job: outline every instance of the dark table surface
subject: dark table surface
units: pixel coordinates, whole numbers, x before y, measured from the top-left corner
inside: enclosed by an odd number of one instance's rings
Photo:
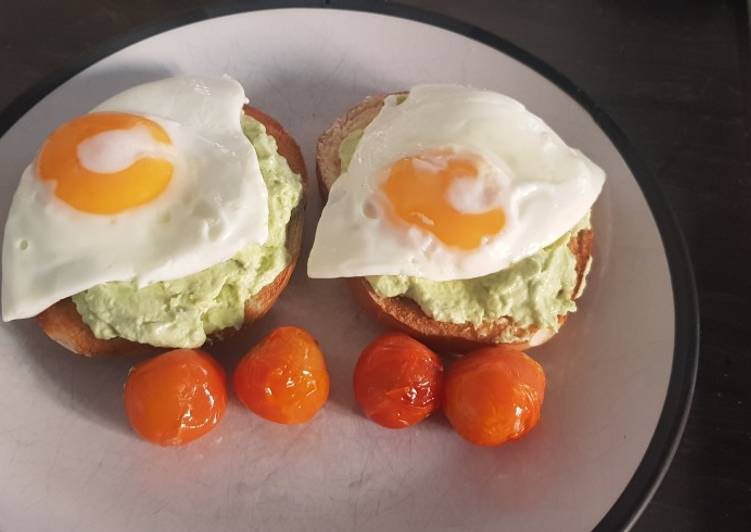
[[[404,3],[447,14],[503,36],[549,63],[586,91],[621,127],[656,176],[679,221],[689,245],[696,270],[702,317],[701,359],[695,398],[683,440],[662,484],[634,530],[751,530],[751,314],[751,68],[748,9],[744,1],[706,1],[502,0],[498,1],[410,0]],[[218,3],[204,0],[71,0],[63,1],[21,0],[0,3],[0,108],[5,107],[14,97],[101,42],[144,23],[165,19],[187,9]]]

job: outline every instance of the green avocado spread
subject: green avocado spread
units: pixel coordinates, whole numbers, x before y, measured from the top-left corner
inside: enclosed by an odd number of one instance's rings
[[[257,152],[261,172],[268,190],[269,212],[269,237],[263,245],[252,245],[242,250],[232,258],[190,276],[170,281],[158,282],[139,288],[132,282],[114,282],[98,285],[72,297],[79,313],[98,339],[109,339],[117,337],[161,347],[197,347],[203,344],[209,334],[230,327],[238,327],[243,323],[245,301],[274,280],[290,261],[290,255],[286,247],[286,227],[293,211],[303,198],[301,177],[292,171],[283,157],[278,154],[276,141],[257,120],[243,115],[241,121],[243,130]]]
[[[532,325],[557,331],[559,327],[558,316],[575,310],[576,258],[568,246],[570,239],[581,230],[590,228],[590,214],[558,240],[535,254],[520,261],[501,271],[477,278],[452,281],[434,281],[414,277],[385,275],[366,278],[376,293],[383,297],[406,297],[416,302],[427,315],[438,321],[459,324],[469,323],[476,326],[485,321],[494,321],[503,317],[510,317],[519,328],[526,328]],[[363,130],[354,130],[340,143],[339,154],[342,171],[346,170],[353,156],[358,143],[363,134]],[[517,337],[511,327],[507,328],[499,342],[510,342],[526,339]]]

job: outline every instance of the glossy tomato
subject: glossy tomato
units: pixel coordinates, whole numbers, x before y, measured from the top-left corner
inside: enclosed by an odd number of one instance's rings
[[[176,349],[136,365],[130,372],[124,389],[124,401],[129,422],[135,431],[146,440],[165,446],[185,444],[208,433],[223,417],[227,401],[226,376],[219,363],[206,352],[192,349]]]
[[[443,380],[443,366],[438,356],[423,344],[402,333],[387,333],[374,340],[362,353],[357,363],[354,374],[354,387],[356,399],[366,416],[377,423],[388,428],[404,428],[415,424],[425,419],[439,406]]]
[[[472,352],[449,368],[446,378],[444,404],[444,411],[450,423],[459,434],[469,441],[479,445],[492,446],[522,437],[538,424],[545,388],[545,377],[542,367],[523,352],[498,348],[485,348]]]
[[[293,424],[306,422],[312,418],[326,402],[329,392],[329,378],[324,357],[316,340],[305,330],[295,327],[281,327],[274,330],[242,358],[234,373],[234,386],[236,395],[251,411],[268,420],[284,424]]]

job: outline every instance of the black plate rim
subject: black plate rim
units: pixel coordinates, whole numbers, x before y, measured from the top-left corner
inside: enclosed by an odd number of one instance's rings
[[[22,93],[0,112],[0,138],[41,100],[60,85],[96,62],[130,45],[160,33],[195,22],[226,15],[259,10],[287,8],[319,8],[351,10],[394,16],[428,24],[454,32],[489,46],[521,62],[556,85],[588,112],[618,150],[637,181],[658,227],[667,258],[673,291],[675,315],[675,339],[672,368],[665,401],[657,426],[639,466],[615,503],[595,527],[595,531],[628,530],[634,525],[659,486],[675,454],[686,424],[695,386],[699,357],[699,315],[698,294],[692,265],[685,240],[676,220],[654,177],[625,135],[612,119],[579,87],[556,69],[506,39],[459,20],[408,6],[369,0],[248,0],[227,3],[214,7],[188,10],[167,19],[134,28],[121,35],[106,41],[74,59],[62,69],[51,74]]]

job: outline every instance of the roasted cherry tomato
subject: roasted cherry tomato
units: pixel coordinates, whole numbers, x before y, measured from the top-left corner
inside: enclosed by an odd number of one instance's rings
[[[227,402],[226,376],[221,366],[207,352],[191,349],[178,349],[163,354],[139,364],[132,369],[125,384],[124,401],[129,421],[134,430],[146,440],[165,446],[185,444],[208,433],[223,417]]]
[[[381,336],[368,345],[359,358],[354,373],[354,389],[356,398],[366,416],[377,423],[388,428],[404,428],[415,424],[425,419],[439,406],[443,382],[443,368],[439,357],[423,344],[402,333],[388,333]]]
[[[251,411],[268,420],[284,424],[304,423],[312,418],[326,402],[329,392],[329,378],[324,357],[316,340],[305,330],[295,327],[281,327],[274,330],[242,358],[234,373],[234,386],[236,395]]]
[[[545,390],[545,377],[542,367],[524,353],[503,348],[483,348],[468,354],[448,369],[446,377],[444,403],[444,411],[450,423],[461,436],[473,443],[485,446],[493,446],[522,437],[538,423]]]

